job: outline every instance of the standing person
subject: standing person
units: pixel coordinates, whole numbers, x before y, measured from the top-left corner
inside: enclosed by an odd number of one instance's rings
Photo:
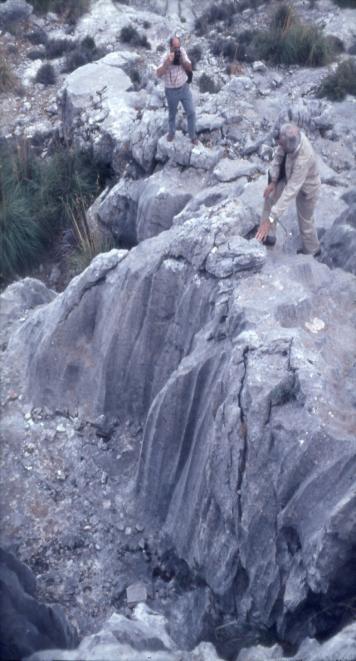
[[[156,72],[158,77],[163,78],[164,82],[169,114],[169,132],[167,136],[167,141],[173,141],[175,134],[176,126],[175,122],[178,104],[181,102],[187,115],[188,129],[189,135],[193,144],[198,144],[196,136],[196,121],[194,105],[191,91],[188,82],[188,73],[192,73],[192,64],[187,55],[185,49],[181,46],[179,38],[175,36],[170,38],[169,43],[169,51],[162,61]]]
[[[260,226],[255,237],[260,241],[273,246],[276,241],[276,223],[286,210],[292,200],[296,200],[298,223],[303,246],[301,253],[316,255],[320,254],[320,247],[313,216],[321,184],[318,168],[316,155],[309,141],[296,125],[290,124],[284,124],[280,129],[277,149],[270,170],[270,182],[264,192],[264,204]]]

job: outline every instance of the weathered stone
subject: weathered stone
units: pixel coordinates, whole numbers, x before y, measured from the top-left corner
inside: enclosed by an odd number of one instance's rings
[[[261,166],[255,164],[243,159],[232,160],[224,157],[214,169],[214,174],[218,180],[223,182],[236,180],[241,177],[250,177],[257,173],[261,170]]]
[[[5,28],[18,22],[28,19],[33,11],[33,7],[25,0],[5,0],[0,6],[0,27]]]
[[[146,602],[148,597],[147,588],[143,583],[136,583],[129,586],[126,590],[126,594],[127,602],[128,606],[132,608],[141,602]]]
[[[183,136],[180,132],[176,132],[174,141],[168,142],[166,136],[161,137],[158,142],[156,156],[157,160],[164,162],[168,160],[179,165],[186,166],[190,165],[191,154],[193,146],[189,138]]]
[[[66,620],[62,611],[58,606],[48,606],[38,601],[36,597],[36,580],[29,568],[18,560],[11,554],[0,548],[1,598],[0,602],[1,630],[1,655],[3,659],[11,659],[24,658],[36,651],[57,647],[64,649],[73,647],[78,644],[77,632]]]
[[[224,154],[224,147],[217,147],[213,149],[209,149],[200,144],[194,147],[191,153],[190,164],[191,166],[205,170],[209,170],[213,169]]]

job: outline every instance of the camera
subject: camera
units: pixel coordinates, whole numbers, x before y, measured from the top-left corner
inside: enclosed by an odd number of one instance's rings
[[[177,66],[180,65],[180,61],[181,55],[180,48],[175,48],[174,51],[174,57],[173,62],[172,64]]]

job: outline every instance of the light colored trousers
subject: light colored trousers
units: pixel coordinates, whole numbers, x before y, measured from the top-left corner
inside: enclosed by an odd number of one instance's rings
[[[186,83],[179,88],[165,88],[165,92],[168,104],[169,118],[169,133],[174,135],[176,128],[176,115],[179,102],[181,102],[187,115],[188,128],[188,132],[191,139],[195,139],[196,135],[196,131],[195,126],[196,118],[192,94],[188,83]]]
[[[315,253],[320,249],[320,244],[318,239],[313,215],[318,197],[318,192],[312,197],[308,197],[301,191],[297,194],[296,201],[297,215],[300,233],[305,251],[311,254]],[[267,220],[273,206],[282,194],[286,181],[283,179],[276,184],[275,192],[266,199],[265,198],[262,214],[262,221]],[[276,230],[276,223],[270,229],[269,234],[275,234]]]

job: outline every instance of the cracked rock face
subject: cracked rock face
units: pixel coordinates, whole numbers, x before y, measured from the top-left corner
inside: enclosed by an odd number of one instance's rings
[[[356,466],[354,367],[350,357],[355,351],[355,281],[353,275],[333,270],[309,257],[287,254],[281,245],[266,259],[266,249],[255,241],[245,239],[248,196],[243,194],[240,200],[215,200],[213,208],[196,205],[195,210],[182,212],[182,222],[127,251],[114,251],[100,256],[57,297],[34,310],[13,328],[5,355],[5,371],[21,391],[26,407],[39,407],[92,421],[103,435],[120,443],[120,426],[125,423],[143,428],[134,441],[129,484],[114,484],[117,494],[130,499],[135,513],[145,525],[161,531],[162,548],[170,549],[197,573],[202,584],[207,587],[216,612],[224,613],[223,637],[256,639],[272,627],[281,639],[297,644],[306,636],[330,632],[339,624],[340,603],[348,603],[354,592],[354,551],[356,540],[354,478]],[[201,600],[202,615],[210,608]]]

